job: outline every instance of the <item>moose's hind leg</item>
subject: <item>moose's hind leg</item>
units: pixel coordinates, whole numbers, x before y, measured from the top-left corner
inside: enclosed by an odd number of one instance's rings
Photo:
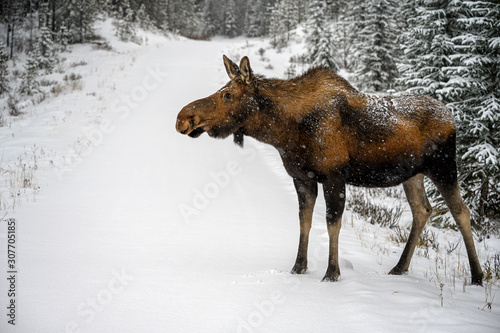
[[[469,260],[472,278],[472,284],[477,285],[482,285],[483,274],[475,248],[471,227],[470,216],[470,211],[463,201],[461,196],[457,179],[456,178],[449,181],[444,181],[443,178],[432,179],[445,201],[463,237]]]
[[[318,187],[316,181],[304,181],[294,178],[294,183],[298,197],[299,203],[300,233],[298,252],[295,264],[291,271],[292,274],[302,274],[306,272],[307,268],[307,256],[309,233],[311,228],[312,222],[313,211],[317,195]]]
[[[403,185],[406,196],[412,212],[413,218],[412,226],[409,237],[400,259],[396,266],[388,274],[399,275],[404,273],[408,270],[411,259],[421,233],[432,212],[432,208],[425,193],[424,182],[424,178],[423,174],[418,174],[405,182],[404,181]]]

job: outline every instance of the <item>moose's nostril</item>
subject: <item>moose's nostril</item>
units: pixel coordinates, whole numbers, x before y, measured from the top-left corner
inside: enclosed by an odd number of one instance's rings
[[[187,133],[189,130],[190,126],[188,121],[184,119],[180,118],[178,118],[176,124],[176,129],[179,133],[183,134],[187,134]]]

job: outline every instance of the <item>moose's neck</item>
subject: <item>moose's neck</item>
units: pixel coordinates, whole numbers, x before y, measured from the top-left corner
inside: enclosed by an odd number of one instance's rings
[[[328,113],[330,116],[348,103],[358,99],[362,95],[345,80],[327,68],[315,68],[296,78],[289,80],[268,79],[257,76],[256,91],[254,97],[254,104],[249,111],[250,115],[244,126],[244,133],[261,141],[272,145],[279,149],[285,149],[298,145],[303,146],[308,139],[308,133],[315,132],[323,114]]]
[[[262,142],[272,145],[279,150],[284,149],[292,142],[297,139],[297,134],[299,130],[299,125],[309,108],[304,105],[306,101],[299,93],[296,93],[294,87],[288,81],[274,80],[266,80],[264,84],[261,84],[253,106],[244,128],[244,134],[252,137]]]
[[[287,145],[287,142],[291,140],[290,134],[293,124],[287,119],[280,117],[274,117],[270,114],[259,112],[255,112],[248,119],[244,128],[244,134],[252,137],[260,141],[271,145],[279,149]]]

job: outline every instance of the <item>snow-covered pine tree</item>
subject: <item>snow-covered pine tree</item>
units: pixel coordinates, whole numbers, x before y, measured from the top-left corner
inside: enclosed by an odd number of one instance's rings
[[[0,44],[0,97],[6,94],[10,91],[10,89],[8,77],[8,54],[5,46],[1,41]]]
[[[334,23],[333,34],[333,39],[335,42],[335,47],[336,51],[335,53],[337,57],[337,62],[340,68],[344,68],[350,71],[353,71],[353,58],[351,53],[352,45],[350,36],[352,32],[350,28],[351,24],[349,19],[350,11],[350,2],[346,0],[338,0],[337,3],[338,8],[336,20]]]
[[[172,31],[176,31],[182,35],[194,38],[199,38],[203,36],[204,29],[203,16],[203,3],[195,0],[170,0],[169,2],[170,12],[169,17]]]
[[[50,73],[53,71],[54,67],[57,62],[57,57],[56,48],[53,41],[52,37],[52,33],[48,25],[48,3],[43,3],[40,9],[40,33],[37,44],[39,60],[38,61],[40,69],[44,69],[46,73]]]
[[[236,6],[234,0],[229,0],[226,4],[224,14],[224,35],[225,35],[231,38],[236,37],[238,34],[236,22]]]
[[[158,12],[156,16],[156,19],[153,18],[154,22],[155,20],[159,29],[165,33],[171,31],[170,12],[169,14],[170,6],[170,1],[168,0],[161,0],[157,2],[155,2],[159,4]]]
[[[310,3],[309,10],[310,19],[307,22],[307,30],[308,32],[306,41],[307,49],[307,53],[306,55],[310,62],[312,67],[324,66],[336,71],[338,70],[337,66],[334,61],[334,56],[332,48],[333,46],[333,40],[331,30],[331,22],[326,19],[326,0],[314,0]]]
[[[259,37],[265,35],[266,31],[266,26],[265,19],[266,15],[265,11],[265,7],[263,4],[263,0],[250,0],[248,3],[246,18],[245,30],[248,37]]]
[[[24,66],[24,70],[21,76],[21,82],[18,88],[18,93],[31,96],[41,92],[39,82],[37,81],[39,68],[38,60],[39,58],[38,50],[36,49],[28,53],[26,62]]]
[[[70,39],[70,43],[82,43],[90,37],[94,35],[94,29],[93,25],[96,19],[97,11],[96,0],[67,0],[66,11],[65,18],[66,16],[67,27]]]
[[[215,5],[213,0],[208,0],[206,1],[205,1],[203,6],[202,15],[204,23],[204,26],[202,34],[204,38],[209,38],[215,35],[217,30],[216,26],[216,22],[215,11],[216,13]]]
[[[449,79],[438,93],[444,96],[457,119],[458,149],[460,178],[465,200],[472,211],[475,222],[484,225],[478,225],[487,235],[489,219],[500,215],[500,53],[500,4],[496,1],[464,1],[452,0],[449,4],[449,9],[454,11],[456,18],[453,23],[454,35],[452,39],[453,52],[449,57],[451,64],[442,69]]]
[[[354,53],[357,63],[355,71],[358,85],[364,89],[370,91],[385,91],[393,87],[398,74],[396,64],[398,60],[398,54],[396,45],[397,33],[394,14],[397,13],[397,3],[392,0],[375,0],[367,3],[366,18],[363,29],[358,32],[358,42]]]
[[[408,75],[412,75],[413,66],[415,65],[416,59],[420,51],[421,44],[424,44],[424,40],[418,35],[418,31],[415,29],[418,24],[416,8],[418,0],[405,0],[401,2],[400,9],[401,15],[398,16],[398,26],[401,33],[396,40],[400,46],[400,60],[397,65],[400,75],[396,80],[397,84],[406,89],[408,86],[404,84],[405,80],[409,79]]]
[[[352,59],[351,66],[352,66],[351,71],[353,71],[357,63],[357,59],[353,55],[358,46],[361,42],[359,33],[364,29],[367,18],[367,10],[368,2],[364,0],[350,0],[347,5],[347,11],[344,19],[348,28],[347,36],[347,40],[351,50],[350,54]]]
[[[334,0],[326,0],[326,9],[325,7],[326,15],[327,19],[332,21],[335,22],[337,21],[339,17],[342,4],[342,1]]]
[[[417,2],[420,0],[405,0],[400,3],[399,8],[400,15],[396,15],[397,23],[399,30],[405,32],[411,29],[412,24],[412,20],[417,16],[416,12]],[[400,38],[399,41],[403,41]]]
[[[297,1],[293,0],[281,0],[280,5],[282,8],[283,17],[282,15],[281,23],[284,25],[284,29],[286,32],[286,40],[288,44],[290,37],[291,31],[296,28],[299,22],[299,9]]]
[[[272,43],[273,47],[280,49],[288,45],[290,38],[291,31],[296,28],[299,21],[299,12],[297,4],[294,0],[279,0],[272,8],[271,6],[269,33],[272,38]]]
[[[329,28],[329,24],[325,24],[324,29],[320,37],[319,42],[317,46],[317,51],[315,56],[310,66],[317,67],[327,67],[335,71],[338,71],[338,67],[334,61],[333,50],[333,41],[331,32]]]
[[[310,62],[312,62],[314,54],[314,48],[318,45],[320,38],[320,27],[325,19],[322,10],[323,4],[323,0],[314,0],[309,3],[307,13],[308,11],[308,18],[306,22],[306,30],[307,34],[306,39],[307,51],[308,49],[307,55]]]
[[[416,16],[409,20],[409,30],[403,33],[402,39],[403,45],[403,53],[402,60],[398,67],[401,76],[397,81],[410,93],[415,93],[424,94],[444,101],[444,96],[438,92],[449,79],[442,69],[450,64],[449,56],[452,52],[453,46],[449,32],[451,31],[450,13],[448,9],[448,4],[449,0],[416,0]],[[415,0],[404,0],[413,4]]]
[[[286,42],[285,33],[286,33],[285,28],[283,24],[281,24],[281,20],[283,15],[281,6],[279,6],[279,1],[273,6],[268,8],[269,26],[269,36],[271,40],[271,46],[279,50],[286,46]]]
[[[137,38],[136,33],[134,21],[134,14],[130,6],[129,0],[124,0],[118,9],[118,19],[115,26],[116,28],[116,34],[120,39],[120,40],[125,42],[132,41],[136,42]]]
[[[39,13],[32,10],[27,13],[22,23],[24,32],[27,32],[27,39],[23,43],[27,51],[28,50],[32,50],[35,46],[37,39],[37,32],[40,27]],[[1,23],[1,17],[0,20]]]
[[[68,44],[69,42],[69,33],[67,27],[66,22],[62,22],[58,33],[57,36],[59,51],[61,52],[65,52],[69,50]]]
[[[21,1],[2,1],[2,3],[5,6],[2,11],[2,17],[0,17],[0,21],[6,25],[6,45],[9,50],[9,59],[13,59],[15,49],[22,49],[23,38],[21,32],[23,21],[25,17],[25,4]]]
[[[139,9],[136,14],[136,19],[138,26],[144,30],[149,31],[155,30],[154,29],[154,25],[147,12],[146,13],[146,8],[144,3],[142,3],[139,8]]]

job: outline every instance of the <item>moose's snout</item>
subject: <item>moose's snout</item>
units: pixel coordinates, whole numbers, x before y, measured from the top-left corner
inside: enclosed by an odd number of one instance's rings
[[[204,128],[207,124],[210,119],[207,119],[207,116],[213,108],[214,104],[211,97],[207,98],[201,99],[191,103],[186,106],[179,112],[176,123],[176,129],[179,133],[193,137],[197,137],[202,134],[206,130]]]
[[[186,135],[188,135],[193,131],[202,126],[201,122],[199,117],[191,113],[185,112],[184,109],[179,113],[176,124],[176,130],[180,133]]]
[[[181,116],[182,110],[177,119],[176,125],[176,129],[179,133],[184,134],[189,134],[190,123],[191,123],[188,118],[184,117]]]
[[[195,138],[201,135],[205,130],[202,128],[206,125],[206,121],[203,120],[198,113],[196,106],[190,104],[182,109],[177,118],[176,125],[176,130],[180,133],[184,135],[188,135]]]

